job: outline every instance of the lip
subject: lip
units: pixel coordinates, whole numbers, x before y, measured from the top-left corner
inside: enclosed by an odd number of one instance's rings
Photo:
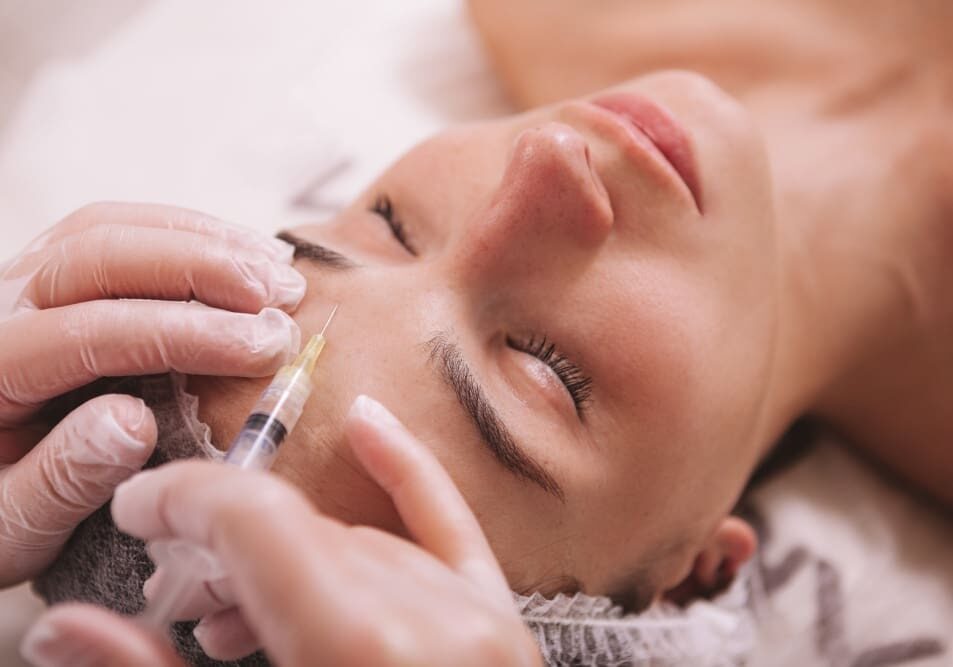
[[[664,109],[650,100],[636,93],[612,93],[589,100],[590,104],[613,119],[616,124],[624,128],[628,139],[624,148],[628,151],[635,150],[640,154],[649,153],[670,170],[687,189],[698,211],[702,212],[702,192],[691,139],[687,131]]]

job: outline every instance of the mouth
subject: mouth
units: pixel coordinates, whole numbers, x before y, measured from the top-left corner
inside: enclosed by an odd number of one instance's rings
[[[696,166],[696,162],[689,134],[668,112],[650,100],[635,93],[619,93],[606,94],[588,101],[612,124],[613,136],[626,152],[640,162],[647,153],[686,189],[700,214],[702,210],[701,186]]]

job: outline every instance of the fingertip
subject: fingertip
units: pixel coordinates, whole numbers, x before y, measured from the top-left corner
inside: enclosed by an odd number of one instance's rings
[[[112,423],[110,429],[109,420],[103,420],[102,428],[108,430],[107,444],[99,449],[104,459],[120,467],[139,469],[150,457],[157,442],[157,427],[153,413],[141,398],[125,395],[110,395],[108,408]]]
[[[214,351],[219,357],[218,363],[225,359],[230,361],[228,368],[214,369],[204,369],[200,374],[251,377],[265,377],[274,374],[282,366],[292,362],[299,352],[301,339],[300,326],[286,311],[272,307],[264,307],[256,315],[230,314],[231,318],[238,318],[227,332],[214,343],[218,348]],[[203,330],[202,336],[208,336]]]
[[[269,305],[281,308],[289,312],[295,311],[304,297],[307,289],[307,282],[303,275],[291,266],[282,264],[276,264],[277,268],[274,278],[270,281],[267,298]]]
[[[294,257],[295,247],[291,244],[279,238],[269,238],[268,251],[271,256],[277,261],[288,265],[292,264]]]
[[[126,479],[116,486],[113,495],[110,510],[114,524],[122,531],[132,534],[133,528],[138,526],[142,513],[143,495],[148,495],[152,482],[158,475],[162,468],[151,468],[151,469],[139,472]],[[173,464],[166,464],[165,469]]]
[[[222,661],[229,661],[238,660],[252,653],[259,648],[257,639],[254,633],[247,624],[238,608],[234,607],[207,616],[193,629],[193,634],[205,653],[212,659]]]
[[[117,394],[111,403],[112,413],[116,421],[128,436],[137,442],[147,447],[151,451],[157,440],[158,430],[154,415],[143,399],[128,395]]]
[[[307,282],[304,276],[289,264],[276,260],[266,252],[256,251],[232,252],[223,244],[219,243],[215,254],[227,259],[229,272],[225,274],[225,280],[217,280],[218,276],[207,276],[208,283],[197,283],[195,291],[201,301],[211,304],[234,308],[244,312],[255,313],[266,307],[278,308],[292,313],[304,298],[307,288]],[[234,281],[232,289],[225,289]]]
[[[151,601],[152,598],[159,585],[162,574],[161,566],[159,567],[144,581],[142,588],[142,594],[146,601]]]
[[[110,394],[94,398],[78,408],[65,419],[69,421],[69,427],[64,426],[64,446],[68,447],[69,459],[77,463],[106,463],[121,469],[139,468],[144,464],[154,449],[157,439],[157,427],[153,413],[141,398],[123,394]],[[78,443],[74,434],[80,435],[82,439]]]
[[[395,428],[403,428],[398,419],[382,404],[369,396],[362,394],[357,396],[350,408],[347,416],[349,421],[363,421],[368,422],[382,429]]]
[[[424,471],[429,470],[427,458],[429,453],[394,415],[391,411],[369,396],[361,395],[354,399],[345,421],[345,432],[351,447],[361,464],[386,491],[392,494],[408,475],[411,470]]]
[[[299,326],[295,320],[285,312],[277,308],[269,307],[261,310],[256,317],[257,323],[252,340],[249,341],[249,352],[253,355],[257,355],[270,360],[275,368],[293,360],[300,350],[301,334]]]
[[[29,663],[42,667],[92,665],[181,665],[171,648],[162,639],[107,611],[90,605],[66,604],[52,608],[28,631],[20,645],[20,653]]]
[[[388,490],[392,489],[398,478],[398,473],[393,462],[395,451],[411,438],[408,432],[392,413],[379,402],[365,395],[359,395],[352,404],[345,421],[345,430],[350,446],[361,463],[381,486]]]
[[[58,610],[54,610],[46,614],[30,627],[20,643],[19,650],[21,657],[30,664],[39,666],[56,664],[56,660],[66,653],[66,648],[62,646],[62,635],[57,626],[55,614]]]

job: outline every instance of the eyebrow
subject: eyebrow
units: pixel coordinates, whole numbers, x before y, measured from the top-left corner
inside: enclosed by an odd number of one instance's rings
[[[284,230],[276,234],[277,238],[290,244],[294,247],[294,258],[308,260],[328,268],[343,270],[353,268],[357,265],[354,261],[342,254],[313,242],[307,241],[290,232]]]
[[[534,483],[564,503],[566,495],[558,482],[531,456],[516,441],[474,377],[459,348],[446,334],[441,334],[428,341],[431,362],[436,362],[443,379],[453,390],[459,402],[494,455],[507,470]]]

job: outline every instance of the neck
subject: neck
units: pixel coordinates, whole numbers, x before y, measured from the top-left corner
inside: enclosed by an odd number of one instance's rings
[[[946,263],[935,247],[938,236],[928,233],[936,212],[935,161],[930,117],[941,119],[948,110],[935,100],[936,80],[925,79],[922,72],[893,57],[878,61],[860,60],[857,72],[834,75],[821,71],[790,86],[787,93],[768,95],[760,85],[752,85],[742,96],[758,118],[766,137],[776,186],[781,304],[778,347],[767,446],[796,418],[810,413],[836,422],[842,409],[842,391],[864,378],[875,377],[898,346],[914,345],[924,336],[925,324],[935,309],[937,279]],[[926,109],[911,127],[909,108]],[[854,82],[853,88],[842,85],[845,77]]]

